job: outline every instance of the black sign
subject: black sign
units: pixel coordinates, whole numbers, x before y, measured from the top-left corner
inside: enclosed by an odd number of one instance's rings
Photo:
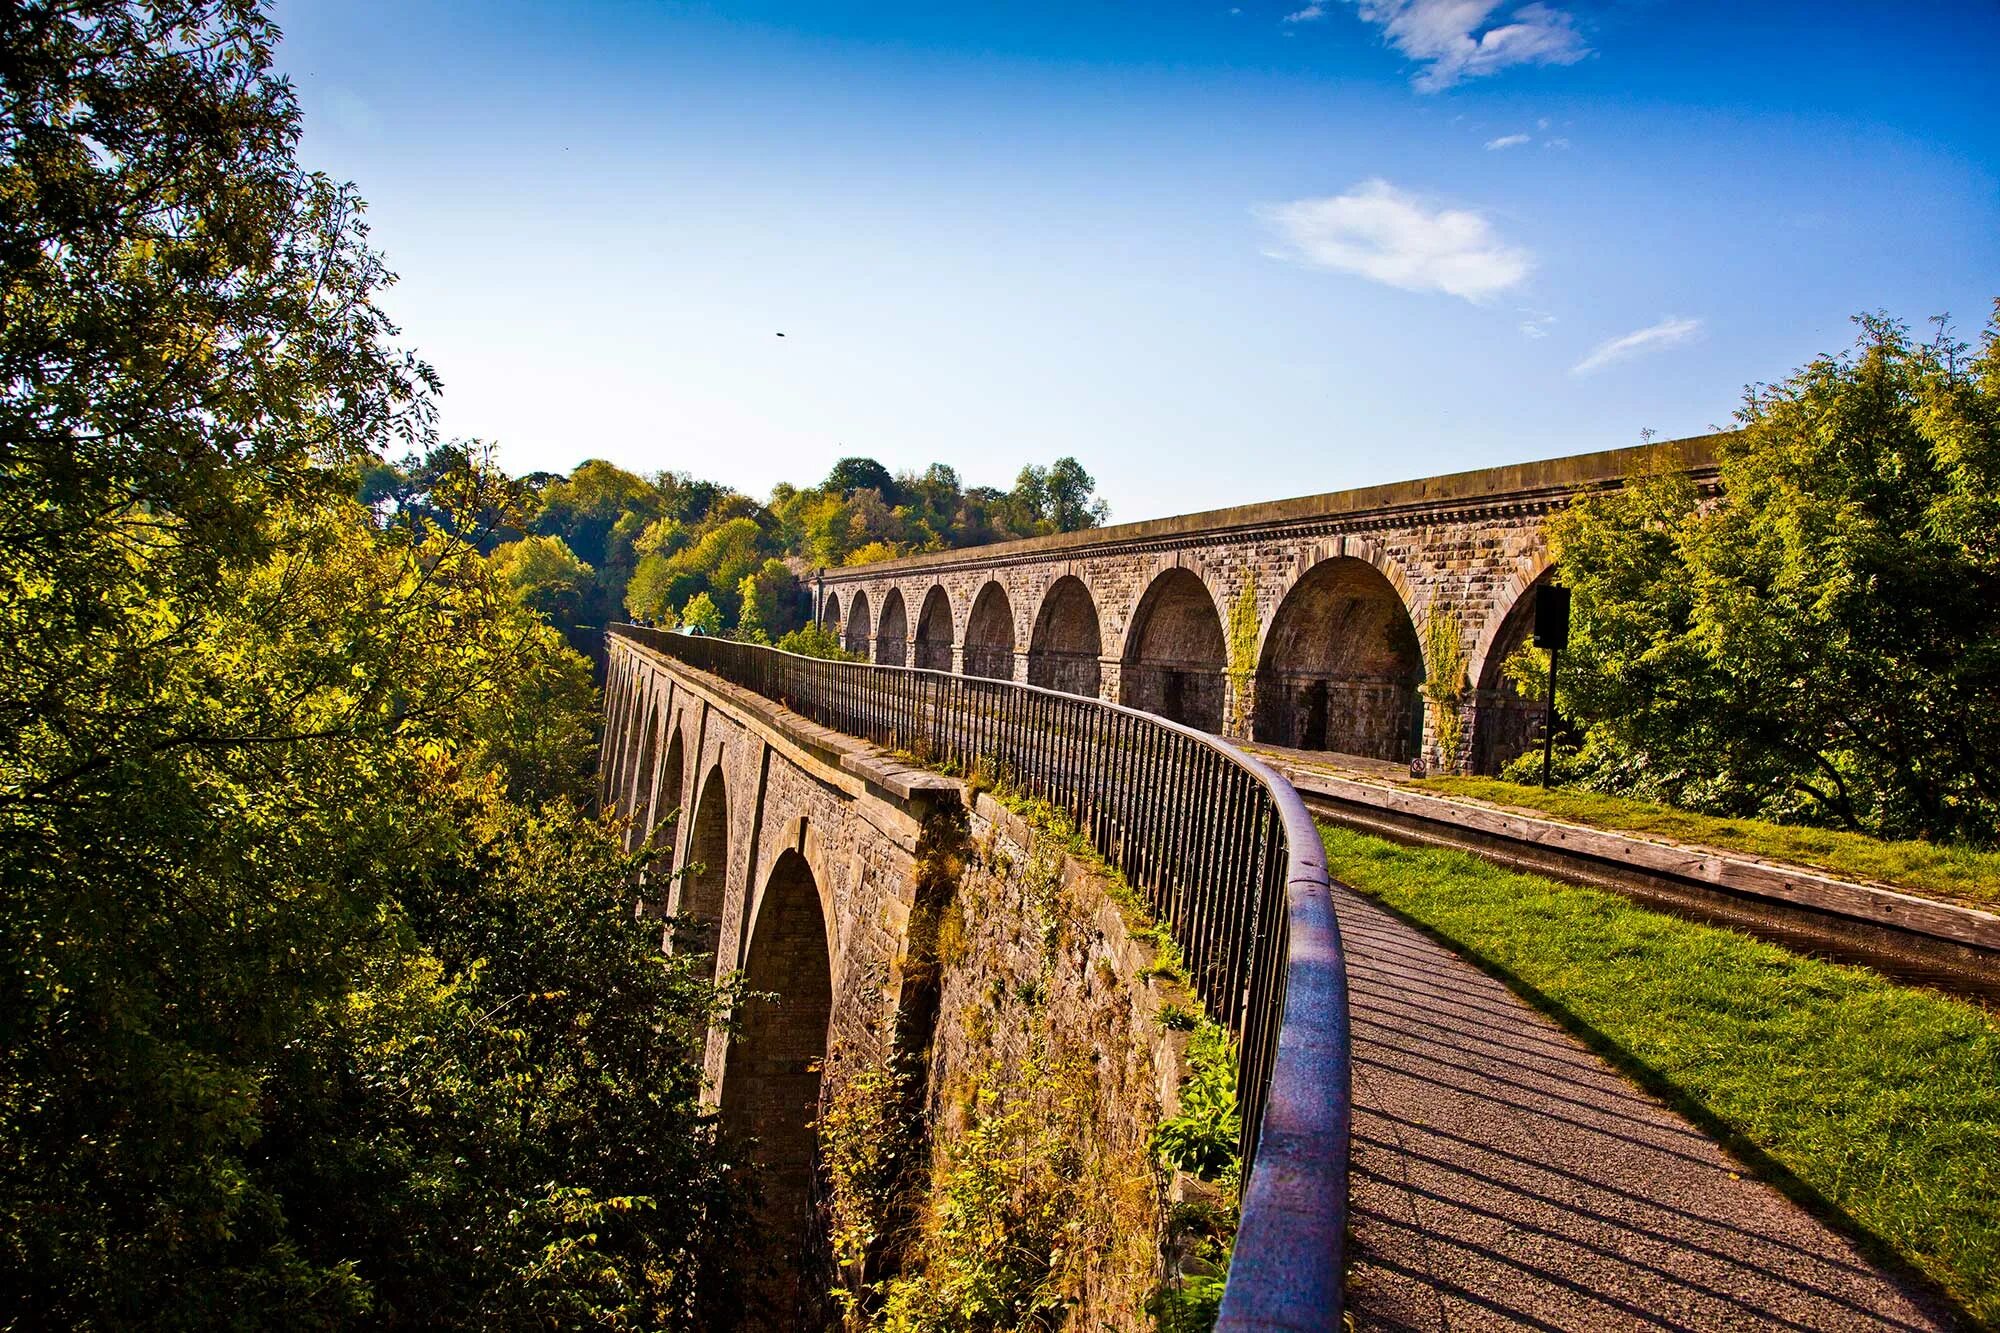
[[[1536,647],[1560,651],[1568,646],[1571,592],[1565,587],[1548,584],[1538,588],[1535,608],[1534,643]]]

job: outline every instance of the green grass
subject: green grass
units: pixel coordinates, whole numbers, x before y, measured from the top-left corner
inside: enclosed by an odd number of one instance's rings
[[[2000,853],[1913,841],[1892,842],[1848,832],[1694,814],[1663,805],[1604,794],[1552,789],[1482,778],[1438,777],[1411,784],[1421,790],[1537,811],[1567,822],[1699,845],[1818,868],[1839,877],[1888,884],[1911,893],[1991,907],[2000,905]]]
[[[1502,870],[1465,853],[1411,849],[1339,829],[1323,829],[1331,874],[1429,930],[1502,978],[1720,1138],[1762,1177],[1925,1272],[1983,1322],[2000,1326],[2000,1025],[1975,1006],[1887,981],[1865,969],[1810,960],[1732,932],[1647,911],[1613,895]]]

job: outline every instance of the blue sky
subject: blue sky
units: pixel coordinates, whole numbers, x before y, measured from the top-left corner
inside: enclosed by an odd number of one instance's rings
[[[387,304],[444,379],[443,429],[494,441],[510,468],[565,470],[587,456],[708,476],[759,495],[859,452],[900,470],[946,460],[971,483],[1008,484],[1021,465],[1075,454],[1124,520],[1636,443],[1642,429],[1683,436],[1727,421],[1743,388],[1849,342],[1852,313],[1881,307],[1915,322],[1947,310],[1971,337],[2000,293],[2000,121],[1992,115],[2000,6],[1322,0],[1222,3],[582,3],[280,2],[281,62],[305,104],[305,161],[358,184],[399,283]]]

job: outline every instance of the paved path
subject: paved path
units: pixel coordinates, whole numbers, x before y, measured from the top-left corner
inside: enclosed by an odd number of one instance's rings
[[[1715,1144],[1491,979],[1365,899],[1341,890],[1336,895],[1348,963],[1354,1034],[1354,1140],[1350,1290],[1358,1329],[1618,1328],[1858,1330],[1950,1328],[1950,1321],[1858,1255],[1850,1244],[1766,1185],[1748,1178]]]

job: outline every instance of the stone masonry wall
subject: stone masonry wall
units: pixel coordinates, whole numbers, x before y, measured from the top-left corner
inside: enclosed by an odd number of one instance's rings
[[[1056,1201],[1048,1292],[1090,1318],[1074,1327],[1147,1328],[1142,1306],[1158,1280],[1161,1182],[1147,1152],[1148,1136],[1178,1084],[1182,1035],[1160,1028],[1161,1005],[1191,1002],[1169,982],[1148,978],[1152,947],[1135,939],[1102,881],[1010,812],[956,780],[917,770],[618,636],[612,637],[601,770],[604,803],[632,821],[632,846],[648,840],[686,869],[696,804],[727,788],[720,922],[713,941],[718,976],[740,969],[767,976],[812,972],[800,949],[821,931],[832,1000],[824,1031],[805,1039],[826,1052],[816,1120],[734,1102],[734,1113],[755,1117],[772,1161],[823,1159],[817,1184],[822,1237],[806,1247],[784,1237],[785,1282],[759,1291],[855,1288],[921,1273],[955,1251],[951,1230],[925,1230],[920,1247],[868,1243],[843,1272],[828,1227],[839,1220],[824,1165],[829,1129],[856,1090],[904,1088],[914,1121],[877,1107],[916,1132],[884,1229],[934,1228],[984,1149],[1016,1130],[1048,1151],[997,1177],[1019,1202]],[[717,1029],[704,1056],[708,1091],[731,1124],[730,1070],[762,1067]],[[676,784],[661,769],[670,753],[681,757],[682,816],[661,804]],[[781,1003],[742,1031],[769,1032],[791,1012]],[[661,892],[674,911],[690,878],[679,874]],[[775,1056],[793,1062],[801,1034],[788,1032]],[[904,1281],[900,1300],[922,1299],[925,1283]]]
[[[1139,937],[1099,871],[1067,855],[1061,842],[982,793],[970,815],[970,842],[955,889],[942,909],[937,939],[940,980],[924,1103],[929,1142],[926,1187],[902,1287],[891,1284],[889,1304],[917,1310],[981,1255],[962,1211],[970,1199],[1012,1230],[1007,1243],[1026,1256],[1019,1309],[1040,1302],[1065,1311],[1069,1328],[1134,1331],[1154,1327],[1145,1307],[1159,1285],[1167,1183],[1150,1150],[1150,1136],[1178,1089],[1186,1034],[1161,1026],[1163,1009],[1193,1004],[1181,986],[1151,974],[1157,951]]]

